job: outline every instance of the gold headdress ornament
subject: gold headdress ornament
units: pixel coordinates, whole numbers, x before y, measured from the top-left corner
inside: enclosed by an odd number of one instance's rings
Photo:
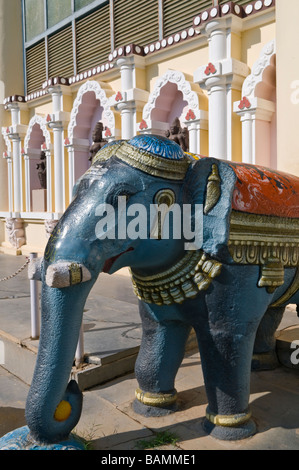
[[[172,180],[180,181],[184,179],[187,171],[191,163],[190,157],[182,151],[179,145],[161,136],[145,135],[139,135],[127,141],[118,141],[108,144],[97,153],[92,163],[94,164],[99,161],[105,161],[114,156],[133,167],[138,169],[150,175]]]

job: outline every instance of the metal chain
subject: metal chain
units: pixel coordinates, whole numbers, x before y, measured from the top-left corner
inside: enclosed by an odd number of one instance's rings
[[[8,276],[1,279],[0,278],[0,282],[6,281],[15,277],[26,268],[26,267],[29,263],[30,262],[30,258],[27,258],[27,259],[23,266],[20,267],[16,272],[11,275]]]

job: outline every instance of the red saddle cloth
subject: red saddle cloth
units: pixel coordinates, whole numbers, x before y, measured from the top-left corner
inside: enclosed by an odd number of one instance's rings
[[[291,218],[299,218],[299,177],[294,176],[289,174],[272,170],[259,166],[230,162],[230,165],[236,174],[237,178],[233,195],[232,206],[234,210],[248,213]]]

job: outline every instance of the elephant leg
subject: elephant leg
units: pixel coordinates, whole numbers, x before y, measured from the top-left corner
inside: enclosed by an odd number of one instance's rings
[[[204,310],[200,312],[198,324],[194,326],[197,334],[208,401],[208,405],[204,425],[204,429],[215,438],[226,440],[234,440],[243,439],[254,434],[256,429],[249,410],[251,363],[256,332],[262,317],[269,303],[269,297],[266,289],[257,288],[258,269],[247,267],[237,267],[223,266],[223,275],[206,294],[205,299],[206,305]]]
[[[255,433],[255,424],[250,418],[250,413],[248,408],[250,391],[250,368],[255,332],[244,334],[234,331],[223,331],[211,328],[203,337],[202,331],[195,330],[197,334],[208,402],[204,424],[204,428],[206,432],[216,438],[224,440],[236,440],[248,437]]]
[[[166,320],[159,322],[154,319],[149,305],[140,302],[139,306],[142,322],[143,334],[140,349],[135,367],[135,373],[139,387],[136,391],[136,399],[134,402],[134,410],[138,413],[147,416],[161,416],[172,412],[177,409],[176,401],[177,395],[174,385],[176,375],[184,356],[186,343],[191,329],[190,325],[184,323],[176,320]]]
[[[270,370],[276,368],[279,364],[276,353],[276,342],[275,333],[282,319],[285,307],[279,307],[277,308],[269,308],[263,317],[258,328],[255,341],[253,353],[252,366],[251,364],[252,370]]]

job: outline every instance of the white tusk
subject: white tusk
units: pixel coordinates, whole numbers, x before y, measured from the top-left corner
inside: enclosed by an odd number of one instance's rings
[[[59,262],[49,266],[47,270],[46,277],[46,283],[49,287],[58,288],[62,288],[67,287],[81,283],[87,281],[91,279],[91,274],[87,268],[83,265],[78,263],[63,262]]]

